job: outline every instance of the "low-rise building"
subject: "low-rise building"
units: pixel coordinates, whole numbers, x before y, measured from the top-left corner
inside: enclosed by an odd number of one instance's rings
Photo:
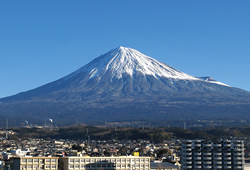
[[[140,170],[150,170],[150,157],[127,156],[126,156],[122,156],[118,157],[64,157],[60,158],[59,162],[59,170],[64,170],[68,169],[72,170],[77,169],[77,170],[86,169],[96,170],[103,169],[116,169],[120,170],[120,169],[124,170],[129,169],[129,170],[133,169]]]
[[[12,169],[15,170],[30,170],[35,169],[35,170],[39,169],[54,170],[58,170],[58,161],[59,157],[13,157],[12,160]]]

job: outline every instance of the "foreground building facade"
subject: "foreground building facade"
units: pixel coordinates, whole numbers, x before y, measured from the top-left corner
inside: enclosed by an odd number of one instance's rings
[[[150,157],[128,156],[120,156],[118,157],[13,157],[12,160],[12,165],[9,169],[16,170],[71,170],[98,170],[103,169],[103,170],[107,169],[128,170],[150,170]]]
[[[17,170],[36,170],[41,169],[54,170],[58,170],[58,163],[59,157],[13,157],[12,160],[12,168],[10,169]]]
[[[181,158],[182,170],[200,169],[205,170],[215,170],[219,169],[228,170],[243,170],[244,168],[244,144],[242,140],[222,140],[216,141],[194,140],[183,140],[181,146]]]
[[[76,170],[92,169],[90,170],[110,169],[114,169],[129,170],[133,169],[140,170],[150,170],[150,157],[125,156],[122,156],[118,157],[64,157],[60,158],[59,163],[59,170],[64,170],[69,169]]]

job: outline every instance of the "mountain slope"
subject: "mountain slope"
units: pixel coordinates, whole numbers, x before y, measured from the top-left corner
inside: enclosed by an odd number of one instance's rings
[[[35,89],[12,96],[0,99],[0,109],[2,108],[2,113],[16,116],[21,115],[24,117],[35,114],[35,117],[49,116],[61,117],[61,121],[69,121],[69,119],[63,120],[67,113],[81,117],[87,117],[91,120],[96,116],[104,118],[110,113],[114,114],[114,110],[118,110],[123,113],[110,116],[114,120],[121,120],[131,114],[138,119],[145,118],[145,115],[150,115],[156,111],[162,113],[170,109],[173,114],[177,113],[181,116],[183,112],[190,112],[190,117],[204,116],[200,108],[209,107],[210,113],[215,107],[223,113],[225,112],[220,110],[225,107],[242,107],[237,110],[245,114],[245,108],[249,106],[250,100],[250,92],[228,86],[209,77],[195,77],[182,72],[172,67],[143,54],[133,49],[124,47],[118,47],[92,61],[76,71],[60,79]],[[233,116],[235,111],[229,109],[227,116]],[[158,114],[164,117],[169,117],[169,114]],[[226,115],[219,115],[220,118]],[[190,110],[186,111],[185,108]]]

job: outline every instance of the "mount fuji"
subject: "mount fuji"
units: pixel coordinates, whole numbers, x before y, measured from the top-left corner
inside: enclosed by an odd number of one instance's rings
[[[4,98],[0,99],[0,103],[1,115],[13,118],[16,122],[28,119],[34,122],[44,121],[44,118],[51,117],[61,123],[74,122],[76,118],[85,123],[95,122],[99,122],[105,119],[112,121],[123,121],[142,120],[153,121],[169,119],[170,120],[182,118],[191,119],[216,119],[237,118],[240,116],[245,119],[250,117],[248,111],[250,107],[250,92],[235,88],[215,80],[210,77],[195,77],[182,72],[170,66],[145,55],[134,49],[120,46],[99,57],[72,73],[62,78],[32,90]]]

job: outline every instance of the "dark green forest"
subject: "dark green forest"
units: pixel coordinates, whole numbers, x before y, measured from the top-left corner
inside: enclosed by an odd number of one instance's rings
[[[118,128],[110,127],[99,127],[82,125],[78,126],[67,127],[56,129],[32,128],[18,128],[10,129],[17,133],[13,135],[9,135],[9,139],[27,139],[32,138],[55,139],[64,139],[83,140],[87,140],[89,135],[92,140],[110,140],[114,139],[119,140],[149,140],[155,143],[160,143],[165,140],[174,139],[202,139],[211,140],[222,139],[233,137],[241,138],[242,137],[250,137],[250,127],[227,127],[200,129],[191,130],[189,129],[185,130],[182,128],[173,127],[169,128],[160,127],[156,128],[140,128],[122,127]]]

